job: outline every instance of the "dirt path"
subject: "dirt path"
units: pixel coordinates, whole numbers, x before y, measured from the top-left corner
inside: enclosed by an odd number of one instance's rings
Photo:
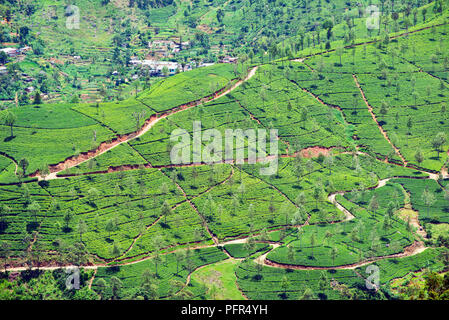
[[[65,170],[76,166],[97,157],[121,144],[135,139],[143,135],[147,132],[158,122],[162,119],[179,112],[195,107],[204,103],[213,101],[222,97],[228,94],[253,77],[259,67],[257,66],[251,69],[245,78],[236,82],[230,87],[226,89],[224,88],[210,95],[194,101],[170,109],[160,114],[157,113],[150,116],[139,130],[125,135],[120,135],[108,142],[103,142],[94,150],[88,151],[77,156],[73,156],[57,164],[49,166],[50,174],[44,177],[40,174],[39,170],[30,175],[30,177],[36,177],[40,180],[51,180],[57,178],[57,174]]]
[[[15,173],[17,176],[18,168],[18,164],[16,160],[14,158],[3,152],[0,152],[0,156],[2,156],[10,160],[14,163],[15,167]]]
[[[92,288],[93,282],[95,278],[98,268],[95,268],[94,271],[92,278],[89,280],[88,287],[90,289]]]
[[[336,109],[341,112],[342,117],[346,125],[350,125],[349,124],[347,121],[345,113],[343,112],[341,107],[337,105],[332,105],[325,102],[318,96],[313,93],[305,88],[304,88],[301,86],[294,80],[290,80],[290,82],[291,82],[297,86],[304,92],[308,94],[317,101],[321,104],[328,107]]]
[[[308,266],[293,265],[277,263],[265,258],[263,262],[255,261],[264,265],[285,269],[304,270],[322,270],[345,269],[355,269],[362,266],[381,260],[392,258],[400,258],[412,256],[423,252],[426,248],[422,242],[415,241],[411,246],[406,247],[404,251],[400,253],[366,259],[360,262],[351,264],[330,267]]]
[[[125,171],[138,170],[142,166],[146,168],[162,169],[175,168],[180,168],[197,167],[209,165],[206,163],[200,162],[202,163],[179,164],[159,165],[144,164],[134,165],[127,165],[111,166],[104,170],[93,171],[85,172],[78,174],[73,173],[67,174],[61,174],[57,175],[54,179],[62,179],[69,177],[88,175],[102,174],[115,172],[120,171]],[[323,157],[329,155],[332,150],[338,147],[330,147],[328,148],[320,146],[314,146],[312,147],[308,147],[301,150],[300,153],[303,158],[312,158],[319,157],[322,153]],[[269,155],[265,157],[261,158],[256,158],[256,163],[265,163],[276,159],[276,157],[281,158],[294,158],[298,152],[291,154],[282,154],[277,156]],[[213,163],[215,164],[226,164],[235,165],[237,161],[233,159],[231,160],[224,160]],[[250,159],[243,159],[243,163],[248,163]]]
[[[357,78],[355,74],[353,74],[353,78],[355,82],[355,83],[358,88],[367,107],[374,121],[377,125],[380,131],[384,137],[392,147],[397,155],[400,157],[402,162],[403,162],[404,166],[407,166],[407,162],[400,152],[400,151],[391,141],[388,136],[386,132],[383,128],[379,123],[373,111],[372,107],[369,103],[362,88],[359,83]]]
[[[339,195],[344,195],[345,192],[334,192],[336,193],[332,193],[328,196],[328,200],[337,207],[337,209],[344,213],[345,216],[345,220],[343,221],[349,221],[355,218],[355,216],[344,207],[336,200],[336,196]]]
[[[415,241],[412,245],[406,247],[404,251],[400,253],[370,258],[357,263],[337,266],[330,267],[308,266],[293,265],[277,263],[267,259],[268,254],[277,248],[281,246],[281,243],[270,243],[273,248],[254,260],[255,262],[263,265],[285,269],[306,270],[320,270],[343,269],[354,269],[376,261],[391,258],[399,258],[411,256],[418,254],[424,251],[426,248],[423,243],[419,241]],[[39,267],[41,268],[34,267],[30,268],[26,267],[21,267],[7,268],[8,272],[19,272],[27,270],[42,270],[49,271],[66,268],[72,268],[77,266],[70,265],[68,266],[59,266]],[[202,248],[224,246],[228,244],[243,243],[247,242],[247,237],[243,238],[237,239],[211,245],[192,247],[191,250]],[[154,258],[151,256],[146,256],[145,258],[133,261],[121,263],[117,266],[124,266],[138,263]],[[95,270],[99,267],[110,267],[110,265],[104,264],[96,264],[98,265],[84,266],[80,267],[84,269],[93,269]],[[169,251],[163,253],[164,255],[172,253],[177,250]],[[96,273],[96,270],[90,282],[90,286],[91,286]]]
[[[196,206],[187,195],[184,189],[176,182],[175,183],[177,187],[181,192],[186,200],[192,208],[198,215],[202,221],[203,226],[206,230],[209,235],[212,239],[215,245],[218,245],[219,242],[217,237],[215,235],[210,229],[207,223],[207,221],[205,217],[200,212]],[[233,175],[233,172],[230,174]]]
[[[187,195],[183,189],[177,184],[178,189],[182,192],[185,198],[186,199],[171,207],[173,211],[174,210],[181,205],[187,202],[192,205],[191,199],[192,200],[203,195],[211,190],[217,186],[225,183],[231,179],[234,174],[234,168],[232,167],[230,175],[223,180],[214,185],[210,187],[204,191],[194,196],[189,199]],[[139,233],[133,240],[130,246],[119,256],[111,261],[116,261],[115,262],[133,258],[134,257],[126,257],[125,259],[126,254],[132,250],[135,244],[143,235],[143,233]],[[147,231],[158,223],[164,216],[159,216],[154,222],[144,228]],[[214,238],[209,229],[209,233],[214,241],[215,244],[218,244],[218,239]]]
[[[277,243],[279,244],[272,244],[272,249],[268,251],[262,255],[261,255],[254,260],[256,263],[260,264],[265,265],[267,260],[267,255],[271,252],[277,248],[281,246],[281,244]]]
[[[264,254],[255,259],[255,262],[263,265],[286,269],[307,270],[320,270],[343,269],[354,269],[376,261],[391,258],[399,258],[411,256],[418,254],[424,251],[426,248],[422,241],[415,241],[413,244],[405,248],[403,252],[389,255],[369,258],[357,263],[337,266],[330,267],[308,266],[294,265],[278,263],[267,259],[268,254],[282,244],[273,244],[273,248]],[[336,195],[343,195],[347,192],[336,192],[328,195],[328,200],[336,206],[339,210],[345,214],[345,221],[353,220],[355,216],[340,204],[336,199]],[[411,224],[416,227],[418,235],[425,236],[425,232],[416,215],[415,219],[411,218]],[[380,179],[374,190],[385,186],[392,178]]]

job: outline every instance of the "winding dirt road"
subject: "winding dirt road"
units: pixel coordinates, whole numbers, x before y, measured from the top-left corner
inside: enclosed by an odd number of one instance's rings
[[[70,157],[60,163],[49,166],[50,174],[44,177],[43,178],[38,170],[29,176],[31,177],[36,177],[40,180],[51,180],[57,178],[57,174],[65,170],[76,166],[97,157],[106,152],[111,150],[119,145],[135,139],[143,135],[147,132],[158,122],[162,119],[179,112],[195,107],[204,103],[213,101],[222,97],[228,94],[253,77],[256,73],[258,66],[254,66],[248,73],[245,78],[238,81],[228,88],[223,88],[216,92],[208,96],[202,98],[198,100],[181,105],[168,110],[160,114],[157,113],[150,116],[139,130],[131,133],[119,136],[108,142],[103,142],[95,149],[81,154],[77,156]]]

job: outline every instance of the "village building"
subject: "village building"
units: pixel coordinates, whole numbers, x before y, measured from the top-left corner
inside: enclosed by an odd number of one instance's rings
[[[21,48],[17,51],[19,51],[19,53],[24,54],[32,50],[33,49],[29,46],[24,46],[26,47]]]
[[[154,57],[166,57],[164,58],[170,57],[177,53],[190,47],[190,41],[181,42],[177,42],[172,40],[155,40],[149,42],[148,45],[150,49],[150,54]]]
[[[153,75],[158,75],[156,76],[164,75],[164,68],[167,68],[168,75],[173,75],[178,71],[176,70],[181,70],[181,66],[178,63],[174,62],[164,61],[148,60],[144,60],[142,63],[142,67],[148,68],[150,70],[150,74]]]
[[[225,57],[221,60],[220,59],[220,63],[236,63],[238,59],[234,57],[227,56]]]
[[[4,52],[6,54],[10,57],[16,57],[18,54],[19,53],[17,49],[15,48],[2,48],[4,49],[0,49],[0,52]]]
[[[168,68],[167,69],[168,75],[174,75],[178,70],[182,72],[182,66],[176,62],[165,61],[153,60],[141,60],[134,58],[132,58],[129,63],[134,66],[139,66],[143,68],[145,68],[149,70],[149,74],[155,76],[159,76],[164,75],[164,67]]]

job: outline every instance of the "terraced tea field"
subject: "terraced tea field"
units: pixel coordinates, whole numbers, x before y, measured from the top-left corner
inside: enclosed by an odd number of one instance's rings
[[[335,48],[338,40],[329,49],[301,50],[294,56],[262,62],[247,60],[237,66],[244,71],[237,73],[234,65],[221,63],[168,77],[131,98],[118,102],[46,104],[15,107],[0,111],[0,206],[0,257],[8,275],[38,268],[43,276],[59,280],[58,267],[75,266],[84,269],[82,299],[254,299],[260,300],[297,299],[397,299],[390,284],[415,272],[443,272],[448,268],[449,180],[448,100],[449,94],[447,52],[449,29],[447,11],[407,31],[399,30],[373,40],[361,41]],[[190,161],[173,162],[173,149],[181,140]],[[277,135],[268,148],[253,132],[264,133],[276,129]],[[216,161],[194,160],[212,149],[217,157]],[[224,139],[231,131],[244,133],[237,141]],[[267,165],[276,163],[274,174],[264,174]],[[372,269],[380,276],[376,284],[370,283]],[[212,137],[220,137],[219,142],[211,148]]]

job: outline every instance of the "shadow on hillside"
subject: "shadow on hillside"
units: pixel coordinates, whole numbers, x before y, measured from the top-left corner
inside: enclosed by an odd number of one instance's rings
[[[120,266],[114,266],[106,268],[105,267],[105,272],[108,274],[114,274],[119,272],[120,270]]]
[[[0,234],[3,233],[4,233],[8,226],[8,223],[5,221],[0,221]]]
[[[28,223],[26,227],[27,232],[31,232],[37,230],[37,229],[39,225],[39,223],[35,221]]]

